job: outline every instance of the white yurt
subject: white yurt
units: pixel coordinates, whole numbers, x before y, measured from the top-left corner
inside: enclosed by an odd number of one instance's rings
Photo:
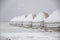
[[[41,13],[37,14],[35,18],[32,22],[32,28],[42,28],[44,25],[44,20],[48,17],[48,13],[44,12],[39,12]]]
[[[12,18],[9,23],[11,25],[16,25],[17,21],[17,16],[16,16]]]
[[[53,31],[59,31],[60,29],[60,10],[55,10],[45,21],[45,27],[48,29],[46,30]]]
[[[13,18],[10,20],[10,24],[19,26],[23,26],[23,21],[25,20],[26,16],[27,15],[23,15],[21,16],[17,16]]]
[[[27,16],[25,15],[20,16],[22,17],[18,17],[17,24],[17,25],[21,27],[22,25],[23,27],[23,23],[25,19]]]
[[[23,23],[23,26],[27,28],[30,27],[32,27],[32,21],[36,15],[34,14],[29,14],[26,18]]]

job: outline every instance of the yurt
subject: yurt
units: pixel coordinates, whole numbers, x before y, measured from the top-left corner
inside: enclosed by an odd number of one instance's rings
[[[52,31],[59,31],[60,29],[60,10],[55,10],[45,21],[45,26],[47,30]]]
[[[23,23],[23,26],[27,28],[32,27],[32,21],[35,17],[37,15],[33,14],[29,14],[26,18]]]
[[[41,12],[37,14],[35,18],[32,22],[32,28],[43,28],[44,26],[44,20],[48,17],[48,13],[44,12]]]

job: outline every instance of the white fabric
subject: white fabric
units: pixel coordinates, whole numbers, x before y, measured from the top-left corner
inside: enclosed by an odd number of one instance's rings
[[[60,10],[57,10],[53,12],[45,21],[46,22],[60,22]]]
[[[23,23],[22,23],[25,19],[25,15],[21,16],[18,16],[13,18],[10,22],[10,24],[17,25],[18,26],[22,26]]]
[[[34,18],[35,14],[29,14],[26,18],[23,24],[25,28],[26,27],[31,27],[32,24],[31,23],[33,19],[33,16]]]
[[[45,15],[46,16],[44,12],[40,12],[35,18],[32,22],[33,22],[32,27],[33,28],[39,28],[41,25],[42,27],[45,19]],[[34,27],[34,25],[35,25],[35,26]]]
[[[16,16],[12,18],[9,23],[13,25],[16,25],[18,17],[17,19],[17,16]]]
[[[21,22],[25,20],[25,15],[22,16],[17,18],[19,19],[16,21]]]
[[[17,16],[13,17],[10,21],[17,21],[17,17],[15,17]]]
[[[44,14],[43,13],[39,13],[35,18],[33,21],[34,22],[39,22],[44,20]]]
[[[45,28],[46,26],[48,30],[55,31],[59,31],[60,29],[59,30],[60,26],[60,10],[57,10],[53,12],[45,21]],[[58,24],[58,22],[59,22],[59,23]]]

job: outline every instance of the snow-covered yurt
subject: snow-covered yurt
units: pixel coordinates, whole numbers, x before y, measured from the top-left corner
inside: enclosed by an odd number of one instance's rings
[[[55,10],[45,21],[45,28],[46,26],[48,30],[51,29],[49,30],[60,31],[60,10]]]

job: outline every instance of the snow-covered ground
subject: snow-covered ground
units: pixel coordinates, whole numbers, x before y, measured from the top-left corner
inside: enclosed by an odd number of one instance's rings
[[[60,40],[60,32],[46,32],[40,29],[34,29],[21,27],[13,26],[9,25],[9,23],[5,22],[1,22],[0,25],[0,40]]]
[[[6,40],[7,39],[11,40],[9,39],[14,40],[59,40],[60,38],[59,34],[57,33],[45,33],[41,32],[39,33],[4,33],[0,34],[1,39],[0,37],[1,40],[4,39]]]

